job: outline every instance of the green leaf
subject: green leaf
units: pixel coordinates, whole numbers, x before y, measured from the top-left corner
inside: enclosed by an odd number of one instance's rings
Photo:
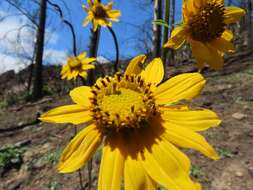
[[[156,19],[158,20],[153,21],[154,24],[162,26],[169,28],[171,27],[166,23],[167,22],[161,19]]]
[[[229,158],[235,157],[234,156],[234,155],[230,150],[223,148],[217,148],[217,151],[219,155],[222,159]]]
[[[191,170],[191,175],[196,178],[200,178],[202,176],[202,172],[200,167],[196,165],[192,165]]]

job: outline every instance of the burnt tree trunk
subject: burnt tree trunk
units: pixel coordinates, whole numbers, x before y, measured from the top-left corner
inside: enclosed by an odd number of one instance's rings
[[[172,0],[172,4],[171,7],[172,5],[171,10],[171,25],[170,36],[175,27],[175,0]],[[171,63],[169,64],[173,63],[174,65],[175,61],[175,50],[171,49],[171,55],[170,53],[171,57],[170,59]]]
[[[32,100],[35,101],[41,98],[42,98],[43,94],[43,90],[42,92],[43,86],[43,79],[42,75],[43,67],[43,62],[44,42],[45,34],[46,16],[47,4],[47,0],[40,0],[40,7],[39,24],[37,32],[37,36],[36,43],[35,48],[36,46],[35,53],[35,63],[34,67],[35,71],[34,76],[33,87],[32,96]]]
[[[171,9],[170,4],[171,4],[170,0],[165,0],[164,13],[165,13],[164,16],[164,20],[170,27],[170,7]],[[162,58],[165,70],[165,74],[166,73],[167,59],[169,52],[170,51],[166,48],[163,48],[163,51]],[[168,41],[169,29],[168,27],[164,27],[163,36],[164,34],[163,40],[163,44],[164,44]]]
[[[96,59],[97,55],[98,48],[100,36],[100,28],[99,26],[96,32],[91,31],[90,43],[89,50],[89,57],[95,57]],[[89,71],[88,80],[89,85],[93,85],[95,81],[96,75],[95,77],[95,72],[96,68],[94,69],[93,69]]]
[[[252,24],[253,14],[252,10],[253,6],[252,8],[253,4],[253,0],[248,0],[248,46],[249,48],[253,48],[253,26]]]
[[[161,35],[162,37],[161,31],[161,27],[159,25],[155,24],[153,26],[153,57],[160,57],[161,55]],[[154,0],[154,20],[162,19],[162,0]]]
[[[30,91],[32,83],[33,74],[34,66],[35,56],[36,48],[36,44],[35,44],[33,52],[33,54],[30,67],[29,68],[29,72],[27,86],[27,93],[30,93]]]

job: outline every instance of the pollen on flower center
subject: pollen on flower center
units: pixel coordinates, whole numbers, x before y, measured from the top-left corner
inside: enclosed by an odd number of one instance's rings
[[[141,127],[142,121],[149,119],[149,117],[156,113],[155,105],[150,88],[151,84],[145,84],[140,76],[132,75],[131,76],[127,75],[122,77],[120,74],[116,74],[113,78],[107,77],[101,80],[99,85],[98,83],[93,86],[92,94],[93,93],[95,97],[91,99],[93,116],[98,125],[102,127],[111,127],[118,128]]]
[[[132,110],[135,109],[140,110],[138,109],[144,108],[143,96],[141,93],[134,91],[130,89],[120,88],[116,94],[113,94],[108,96],[104,96],[102,101],[101,104],[101,108],[102,110],[111,114],[114,115],[118,114],[119,115],[122,117],[126,118],[128,116],[132,114]]]
[[[95,9],[94,14],[95,18],[99,18],[103,19],[107,17],[107,13],[105,9],[103,9],[105,8],[100,5],[96,6]]]
[[[80,69],[80,68],[82,65],[80,60],[74,57],[70,59],[72,60],[70,62],[69,60],[69,65],[72,70],[79,69]]]
[[[209,3],[207,3],[204,7],[200,8],[197,14],[193,15],[189,22],[189,29],[192,39],[203,42],[208,42],[217,38],[221,36],[225,29],[224,16],[224,5],[213,2]]]

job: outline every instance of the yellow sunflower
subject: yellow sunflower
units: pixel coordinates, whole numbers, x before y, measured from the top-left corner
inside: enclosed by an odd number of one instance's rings
[[[95,59],[97,58],[86,58],[86,52],[84,52],[82,53],[76,57],[69,57],[67,63],[62,66],[61,75],[61,79],[65,79],[69,80],[74,79],[78,76],[85,78],[87,77],[87,71],[91,69],[93,69],[96,67],[91,63],[97,60]]]
[[[174,29],[168,42],[163,47],[178,49],[186,40],[191,46],[193,55],[197,61],[197,65],[199,69],[202,69],[206,62],[212,68],[217,70],[223,67],[224,62],[223,57],[224,53],[229,52],[234,52],[235,50],[233,45],[230,41],[233,39],[233,35],[231,31],[226,28],[227,25],[233,23],[237,22],[245,13],[243,9],[236,7],[224,7],[224,0],[185,0],[183,4],[183,23],[179,26]]]
[[[88,3],[89,7],[83,5],[84,10],[86,11],[88,15],[84,21],[82,26],[86,26],[92,19],[93,25],[93,31],[96,31],[98,27],[98,25],[105,27],[110,26],[108,27],[112,27],[112,21],[116,22],[121,15],[121,12],[118,10],[112,10],[113,3],[111,2],[110,2],[106,5],[101,4],[98,0],[94,0],[94,3],[93,0],[88,0]]]
[[[196,190],[201,189],[200,184],[192,181],[189,175],[190,171],[190,161],[186,155],[178,149],[175,145],[185,148],[192,148],[215,160],[219,158],[215,151],[208,143],[198,132],[203,131],[211,127],[215,127],[219,125],[221,121],[215,113],[206,109],[190,109],[190,107],[184,104],[180,104],[180,100],[190,100],[198,95],[204,86],[205,81],[202,75],[198,73],[189,73],[176,76],[161,84],[164,74],[164,70],[162,62],[159,57],[155,59],[143,70],[140,68],[145,59],[145,55],[140,55],[131,61],[124,75],[118,74],[111,77],[100,78],[93,87],[85,86],[76,88],[70,92],[74,104],[56,108],[42,115],[40,120],[47,122],[58,123],[86,124],[87,126],[78,133],[65,149],[60,159],[58,166],[59,172],[64,173],[74,172],[85,165],[94,154],[98,147],[102,145],[102,157],[99,174],[98,185],[98,190],[119,190],[123,178],[125,190],[155,190],[159,184],[171,190]]]

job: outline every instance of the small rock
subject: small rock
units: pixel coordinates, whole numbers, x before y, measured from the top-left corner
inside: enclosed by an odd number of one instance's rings
[[[243,177],[243,173],[239,171],[238,171],[235,173],[236,177]]]
[[[248,168],[249,173],[253,178],[253,167],[249,167],[251,168]]]
[[[3,175],[4,171],[4,170],[1,166],[0,171],[0,177]]]
[[[24,162],[28,162],[31,161],[34,154],[35,153],[31,150],[27,150],[23,155],[23,160]]]
[[[248,116],[239,112],[236,113],[232,114],[232,117],[238,120],[241,120],[247,117]]]
[[[208,101],[206,102],[205,103],[204,101],[203,106],[208,107],[212,106],[213,103]]]
[[[52,149],[52,145],[50,143],[46,143],[40,148],[39,152],[40,154],[44,154],[51,150]]]
[[[18,126],[21,126],[25,124],[23,123],[25,122],[21,121],[19,123],[18,121]]]
[[[244,105],[243,108],[244,110],[248,110],[250,107],[248,105]]]
[[[251,132],[249,133],[248,134],[249,137],[253,137],[253,132]]]
[[[39,169],[43,168],[46,164],[46,162],[42,159],[38,159],[33,166],[35,169]]]
[[[230,84],[224,84],[222,85],[218,85],[217,84],[216,89],[220,90],[224,90],[231,89],[233,86]]]

